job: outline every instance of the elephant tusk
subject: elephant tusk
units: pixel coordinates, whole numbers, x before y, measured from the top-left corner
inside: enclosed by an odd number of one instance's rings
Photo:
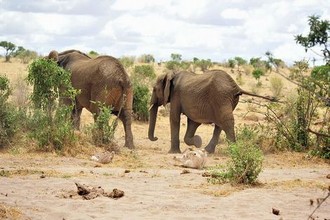
[[[153,108],[154,104],[150,104],[152,105],[148,108],[148,112],[149,111]]]

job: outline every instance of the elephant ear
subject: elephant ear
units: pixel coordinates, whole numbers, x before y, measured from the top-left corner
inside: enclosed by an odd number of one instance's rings
[[[174,73],[172,72],[170,73],[168,73],[165,78],[164,81],[165,85],[164,90],[164,97],[163,104],[164,106],[168,103],[169,95],[170,97],[170,92],[171,80],[173,79],[174,75]]]
[[[58,52],[54,50],[52,50],[49,54],[47,58],[50,59],[55,60],[53,61],[57,62],[59,58],[58,57]]]

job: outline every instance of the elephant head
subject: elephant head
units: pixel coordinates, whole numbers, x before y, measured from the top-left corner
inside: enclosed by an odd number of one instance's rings
[[[159,139],[158,138],[154,136],[154,133],[157,115],[159,105],[165,105],[170,102],[170,96],[171,82],[174,76],[174,72],[169,72],[171,73],[164,74],[158,77],[153,89],[151,100],[150,114],[149,127],[148,136],[151,141],[155,141]]]

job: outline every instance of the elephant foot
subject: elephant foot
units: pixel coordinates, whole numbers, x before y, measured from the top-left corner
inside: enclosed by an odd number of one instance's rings
[[[127,147],[129,149],[135,149],[135,146],[132,144],[129,145],[125,144],[124,147]]]
[[[205,149],[208,153],[213,154],[215,151],[215,144],[214,146],[210,145],[207,145],[205,148]]]
[[[127,147],[129,149],[135,149],[135,145],[134,144],[132,141],[126,141],[124,147]]]
[[[172,147],[168,153],[173,154],[181,153],[180,149],[172,149]]]
[[[200,136],[196,135],[193,137],[194,141],[194,145],[198,148],[200,148],[202,145],[202,140]]]

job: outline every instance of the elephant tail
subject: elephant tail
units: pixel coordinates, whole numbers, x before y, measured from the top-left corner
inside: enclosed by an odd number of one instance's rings
[[[272,102],[279,102],[279,101],[276,97],[270,96],[263,96],[259,95],[249,92],[245,91],[241,89],[236,95],[237,96],[243,95],[243,94],[251,96],[265,99]]]

